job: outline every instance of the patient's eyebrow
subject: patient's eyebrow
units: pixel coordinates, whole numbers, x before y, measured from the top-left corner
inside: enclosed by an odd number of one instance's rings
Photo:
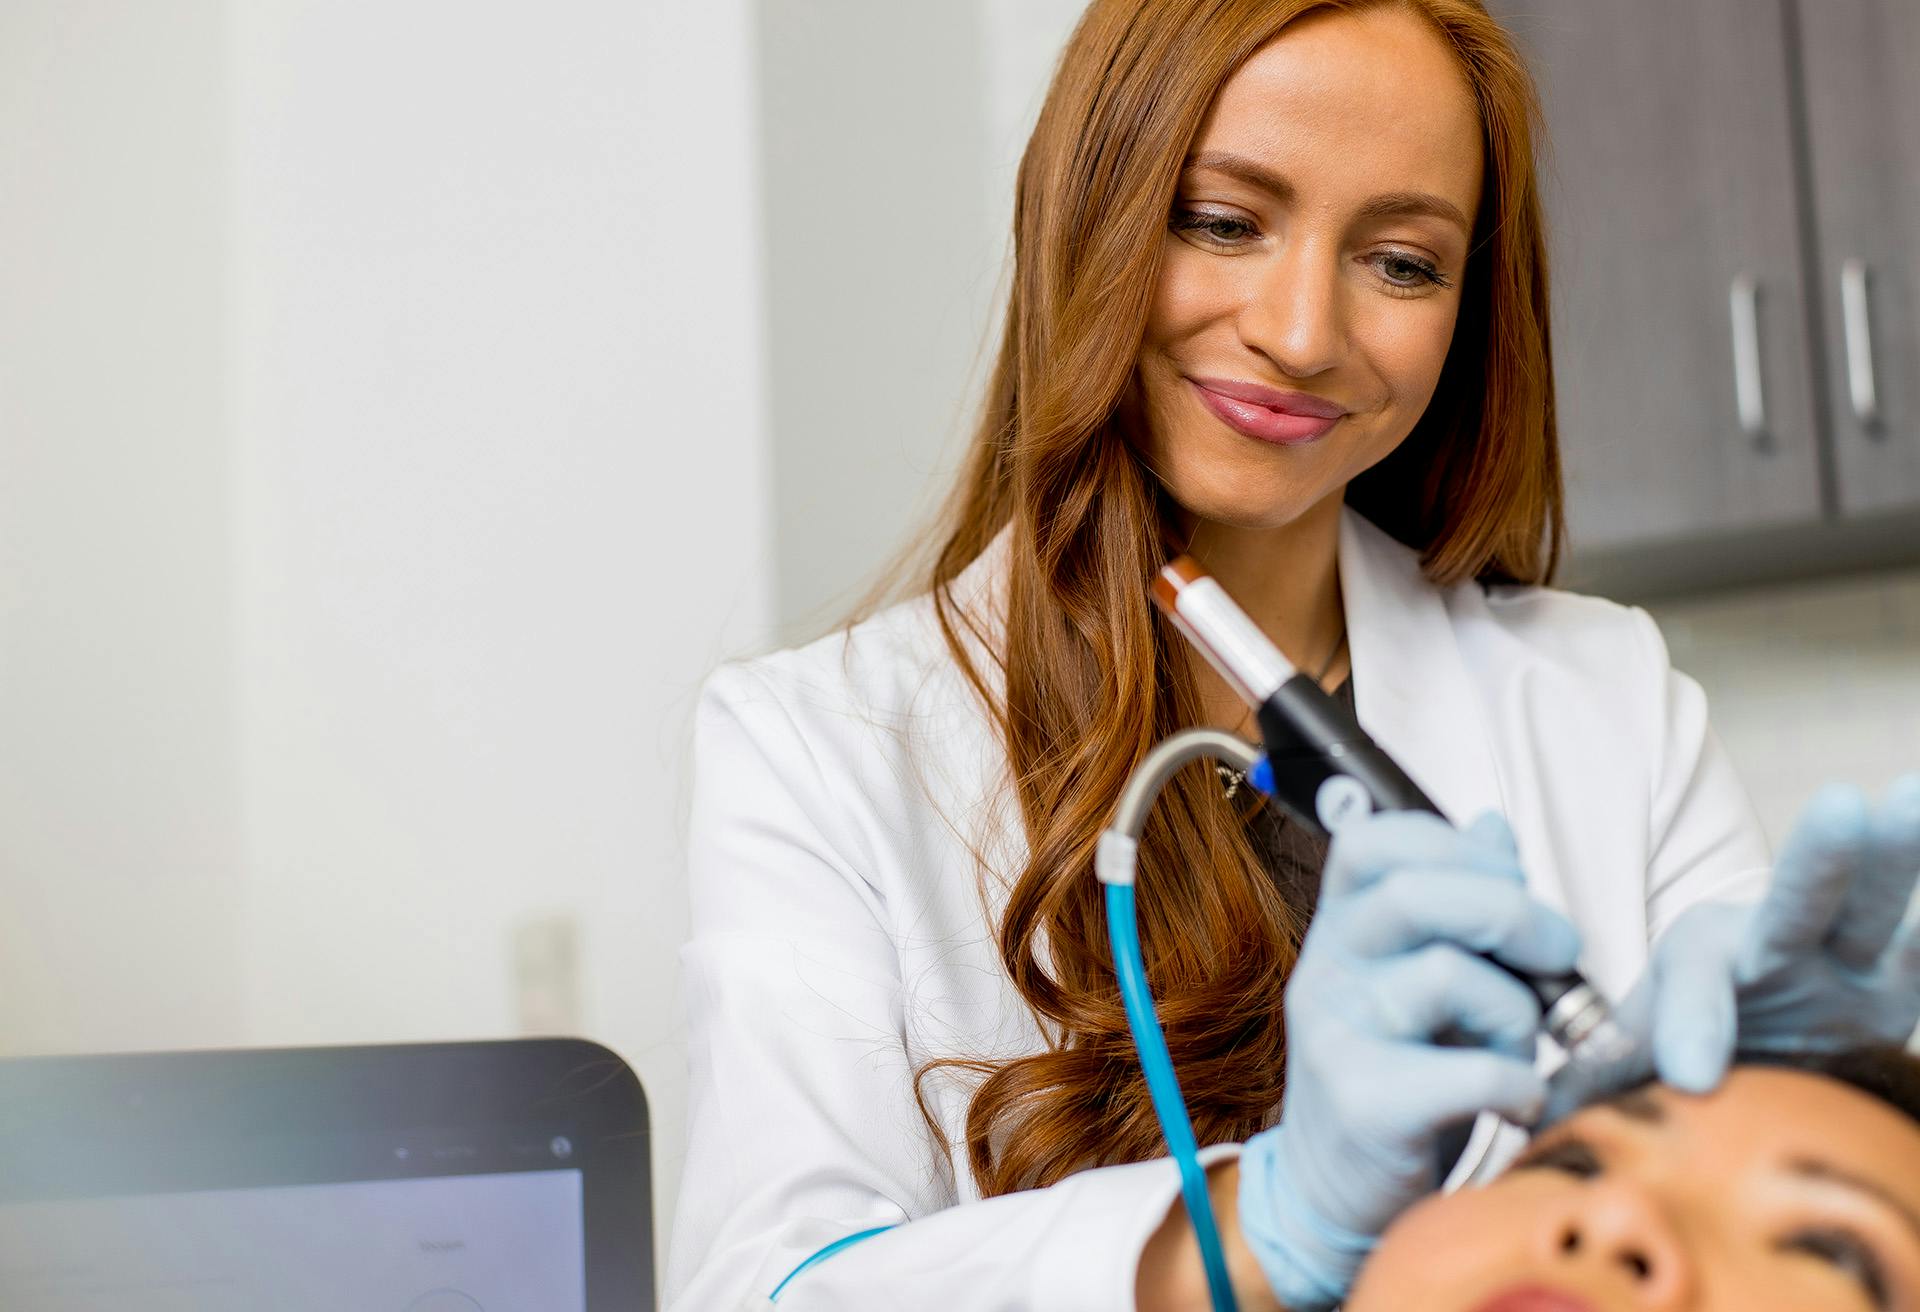
[[[1650,1125],[1663,1125],[1667,1118],[1666,1109],[1646,1086],[1628,1090],[1591,1104],[1592,1107],[1610,1109],[1633,1120]]]
[[[1894,1195],[1878,1182],[1854,1174],[1832,1163],[1812,1158],[1793,1158],[1786,1163],[1788,1171],[1800,1177],[1837,1183],[1873,1197],[1900,1216],[1914,1233],[1916,1241],[1920,1241],[1920,1215],[1907,1203]]]

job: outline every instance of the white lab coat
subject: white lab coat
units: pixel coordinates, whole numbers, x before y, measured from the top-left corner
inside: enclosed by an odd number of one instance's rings
[[[1044,1039],[1005,977],[991,938],[1005,884],[981,890],[973,848],[1000,826],[986,853],[995,870],[1013,872],[1024,841],[1005,808],[1005,756],[922,597],[806,647],[720,668],[698,704],[689,852],[693,936],[683,952],[690,1047],[690,1141],[666,1281],[668,1312],[758,1308],[791,1268],[828,1241],[875,1226],[898,1225],[811,1268],[781,1294],[780,1309],[1116,1312],[1131,1308],[1138,1253],[1178,1192],[1170,1161],[1089,1170],[1047,1189],[980,1201],[963,1159],[967,1086],[932,1078],[923,1089],[953,1150],[943,1152],[916,1108],[912,1072],[931,1056],[1003,1056],[1039,1050]],[[1496,807],[1510,819],[1533,893],[1570,916],[1584,937],[1583,970],[1616,997],[1640,974],[1653,939],[1685,908],[1704,899],[1756,896],[1769,859],[1753,809],[1708,725],[1701,688],[1671,667],[1656,626],[1642,610],[1541,587],[1431,586],[1409,550],[1348,508],[1337,543],[1359,721],[1452,818]],[[1005,534],[957,580],[956,597],[992,629]]]

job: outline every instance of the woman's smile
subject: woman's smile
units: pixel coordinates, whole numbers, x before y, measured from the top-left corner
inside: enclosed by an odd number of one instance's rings
[[[1324,437],[1347,411],[1338,404],[1297,392],[1282,391],[1259,384],[1212,378],[1190,378],[1186,379],[1206,408],[1230,427],[1251,438],[1280,445],[1302,445]]]

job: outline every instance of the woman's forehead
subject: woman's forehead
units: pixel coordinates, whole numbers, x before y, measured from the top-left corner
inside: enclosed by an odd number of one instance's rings
[[[1396,7],[1356,14],[1328,13],[1295,22],[1241,65],[1220,89],[1190,153],[1233,153],[1256,159],[1277,172],[1303,174],[1294,181],[1301,187],[1345,183],[1364,191],[1427,190],[1446,196],[1470,212],[1478,197],[1482,156],[1482,131],[1473,94],[1451,49],[1421,18]]]

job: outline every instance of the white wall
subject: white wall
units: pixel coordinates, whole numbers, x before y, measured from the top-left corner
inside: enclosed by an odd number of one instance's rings
[[[234,619],[229,512],[232,475],[225,400],[225,277],[229,240],[225,10],[217,0],[10,0],[0,7],[0,565],[0,1052],[184,1046],[231,1041],[240,1031]]]
[[[927,493],[964,429],[971,364],[982,356],[981,328],[1006,239],[987,222],[982,187],[985,132],[979,101],[981,55],[976,4],[903,5],[894,0],[760,0],[762,163],[765,186],[775,536],[783,545],[775,576],[776,606],[786,640],[800,641],[836,623],[857,588],[901,546],[910,526],[931,508]]]
[[[328,4],[254,0],[235,7],[236,352],[244,811],[246,1036],[283,1043],[512,1033],[511,934],[526,917],[560,912],[583,926],[583,1031],[623,1052],[653,1095],[663,1204],[675,1192],[684,1095],[675,952],[686,922],[677,840],[686,721],[697,682],[721,654],[763,641],[768,627],[766,448],[749,28],[744,3],[650,6],[600,0],[541,7],[446,0]]]
[[[674,1196],[684,1095],[675,949],[685,930],[678,833],[687,718],[697,681],[718,658],[810,629],[899,543],[966,420],[1004,252],[1014,162],[1075,0],[1019,8],[990,0],[923,15],[876,3],[659,5],[587,0],[537,10],[499,2],[18,0],[0,10],[0,161],[14,187],[0,217],[0,948],[0,1045],[12,1051],[390,1040],[514,1032],[513,934],[531,918],[570,917],[582,934],[579,1028],[638,1065],[655,1103],[662,1202]],[[883,275],[849,286],[850,250]],[[860,520],[839,512],[846,497],[883,510]]]
[[[925,521],[953,478],[996,347],[1016,168],[1055,60],[1085,0],[969,0],[923,5],[887,0],[758,0],[763,169],[765,179],[774,527],[780,550],[774,585],[781,639],[801,641],[829,628]]]
[[[0,1043],[7,1052],[502,1036],[517,1030],[511,937],[528,916],[571,916],[582,937],[577,1029],[612,1045],[638,1068],[653,1100],[663,1222],[679,1172],[684,1079],[675,954],[686,920],[678,842],[686,730],[694,688],[721,655],[765,644],[771,634],[769,500],[752,27],[745,0],[675,6],[584,0],[553,6],[425,0],[187,2],[13,0],[0,14],[0,516]]]

